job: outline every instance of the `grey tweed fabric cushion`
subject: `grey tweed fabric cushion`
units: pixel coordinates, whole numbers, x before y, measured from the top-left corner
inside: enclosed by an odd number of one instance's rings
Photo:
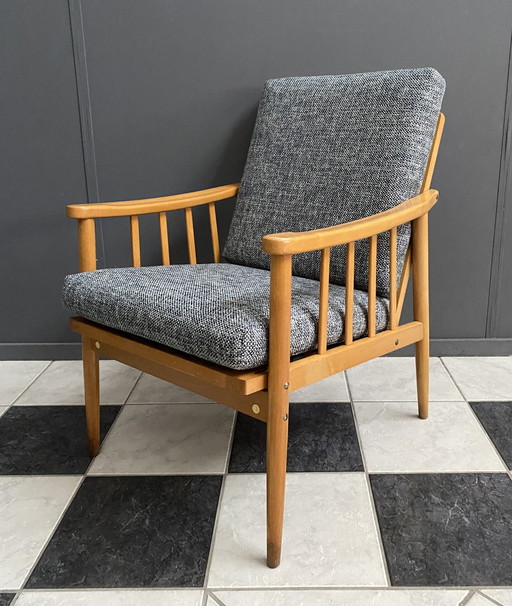
[[[237,370],[254,368],[266,364],[268,353],[269,302],[269,272],[261,269],[221,263],[215,264],[106,269],[66,276],[63,294],[63,302],[71,312],[103,325],[135,335],[217,364]],[[314,348],[317,338],[319,282],[294,276],[292,302],[291,355],[301,354]],[[333,285],[330,289],[328,320],[328,344],[340,343],[342,339],[345,302],[345,287]],[[354,338],[360,337],[365,333],[367,322],[367,294],[356,289],[354,297]],[[377,298],[376,324],[379,331],[387,327],[388,299]]]
[[[296,77],[269,80],[265,86],[250,147],[227,243],[223,255],[228,262],[267,269],[271,260],[261,249],[261,237],[267,234],[288,231],[303,231],[335,225],[368,216],[386,210],[419,193],[445,89],[445,81],[433,68],[422,68],[336,76]],[[389,296],[389,238],[379,235],[377,291],[381,296]],[[294,255],[293,274],[309,278],[319,278],[319,252]],[[355,286],[367,291],[368,242],[360,242],[356,247]],[[331,256],[331,281],[337,284],[345,283],[345,247],[336,247]],[[410,235],[410,225],[399,228],[398,247],[398,276],[402,266]]]

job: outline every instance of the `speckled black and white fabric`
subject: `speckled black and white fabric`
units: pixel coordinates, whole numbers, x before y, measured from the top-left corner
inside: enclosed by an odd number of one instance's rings
[[[109,327],[147,339],[211,362],[234,369],[247,369],[266,364],[268,351],[269,303],[270,273],[265,270],[222,263],[218,264],[184,265],[99,270],[66,276],[63,294],[64,305],[73,313]],[[295,276],[293,280],[291,343],[291,355],[301,354],[314,348],[317,338],[319,282]],[[345,304],[345,289],[337,284],[330,287],[328,322],[328,344],[340,343],[342,339]],[[354,338],[360,337],[365,333],[367,322],[367,293],[356,290],[354,296]],[[388,304],[387,299],[377,298],[376,328],[381,331],[386,327]]]
[[[223,255],[228,262],[267,269],[271,260],[261,249],[261,237],[267,234],[288,231],[298,232],[340,224],[384,211],[419,193],[445,89],[445,80],[432,67],[335,76],[293,77],[267,81],[263,94],[227,243]],[[383,296],[389,296],[389,237],[380,236],[378,254],[377,293]],[[294,256],[294,274],[310,278],[319,276],[319,252]],[[355,286],[367,290],[368,244],[362,241],[356,248]],[[331,282],[345,284],[345,248],[339,247],[331,252]],[[398,270],[402,266],[410,235],[409,225],[399,228],[398,247]]]

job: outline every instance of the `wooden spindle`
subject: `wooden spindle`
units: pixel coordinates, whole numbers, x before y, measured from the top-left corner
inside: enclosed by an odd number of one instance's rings
[[[397,228],[395,227],[390,230],[390,254],[389,277],[389,319],[390,317],[389,323],[390,329],[395,329],[398,323],[397,320],[397,269],[396,265],[397,247]]]
[[[355,253],[355,243],[353,242],[347,243],[346,260],[345,300],[345,334],[344,339],[345,345],[350,345],[353,340],[353,315],[354,293],[354,275]]]
[[[190,264],[196,264],[196,252],[194,230],[193,221],[192,208],[186,208],[185,211],[187,238],[189,261]]]
[[[162,265],[170,265],[170,254],[168,236],[168,231],[167,216],[166,212],[159,212],[159,222],[160,234],[162,257]]]
[[[374,235],[369,238],[369,257],[368,280],[368,318],[367,322],[368,328],[368,337],[374,337],[376,334],[376,293],[377,261],[377,235]]]
[[[217,222],[215,204],[213,202],[208,204],[209,213],[211,236],[214,262],[219,264],[221,259],[220,253],[220,249]]]
[[[319,308],[318,335],[318,354],[324,354],[327,350],[328,308],[329,287],[330,273],[330,248],[324,248],[321,252],[320,287]]]
[[[138,217],[134,215],[135,216],[130,216],[131,242],[132,246],[132,263],[133,267],[140,267],[141,265],[140,239],[139,222]]]
[[[400,282],[397,292],[397,323],[399,323],[404,303],[407,290],[407,285],[409,278],[411,266],[411,246],[409,245],[405,257],[401,275]]]

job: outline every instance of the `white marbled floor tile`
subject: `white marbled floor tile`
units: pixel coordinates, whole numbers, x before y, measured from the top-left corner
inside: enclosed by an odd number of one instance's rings
[[[317,382],[306,387],[290,393],[290,402],[346,402],[350,401],[344,373],[339,373]]]
[[[505,471],[504,465],[466,402],[434,402],[430,403],[429,419],[423,420],[418,418],[416,402],[354,402],[354,408],[367,470],[371,472],[480,472]]]
[[[225,606],[458,606],[468,593],[466,590],[399,590],[395,589],[373,590],[313,590],[303,591],[299,590],[279,591],[215,591],[214,595],[218,597]],[[215,605],[212,599],[211,606]]]
[[[415,362],[414,357],[381,357],[357,366],[346,371],[349,387],[354,400],[363,401],[409,401],[417,399],[416,385]],[[462,400],[463,398],[439,358],[430,358],[430,401]]]
[[[50,363],[47,361],[0,361],[0,405],[10,405],[44,369]]]
[[[467,606],[496,606],[496,602],[490,600],[486,598],[479,594],[475,594],[467,603]],[[505,606],[505,604],[502,605]]]
[[[2,476],[0,480],[0,589],[17,589],[21,587],[36,558],[55,526],[67,505],[80,480],[79,476],[64,476],[60,477],[50,476]]]
[[[466,399],[472,401],[512,401],[512,356],[506,357],[447,357],[442,359]]]
[[[22,593],[16,602],[17,606],[201,606],[202,602],[203,591],[191,589],[158,590],[96,590],[78,591],[74,590],[54,591],[26,591]]]
[[[54,361],[23,394],[16,403],[16,405],[54,404],[84,404],[82,361]],[[137,370],[113,360],[101,360],[100,365],[100,403],[105,404],[123,404],[141,373]]]
[[[282,564],[276,569],[269,569],[265,563],[266,528],[265,523],[265,474],[235,474],[227,476],[219,514],[208,582],[208,587],[329,586],[385,586],[387,582],[365,477],[362,473],[288,473],[287,480]]]
[[[512,606],[512,588],[507,589],[486,589],[482,591],[483,594],[490,597],[501,604],[503,606]]]
[[[205,403],[212,401],[180,387],[153,376],[143,373],[137,384],[127,400],[127,404],[150,403]]]
[[[148,405],[128,406],[123,408],[90,469],[91,474],[144,474],[148,475],[169,474],[190,474],[223,473],[226,466],[234,415],[233,410],[217,404]]]

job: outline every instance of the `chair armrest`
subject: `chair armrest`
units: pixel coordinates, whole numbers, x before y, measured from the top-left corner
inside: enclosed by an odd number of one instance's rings
[[[67,216],[72,218],[83,219],[130,216],[163,212],[188,208],[233,197],[238,193],[239,184],[232,184],[195,192],[155,198],[127,201],[71,205],[67,205]]]
[[[431,189],[388,210],[362,219],[330,227],[303,232],[287,232],[266,235],[262,239],[262,247],[264,251],[272,255],[287,255],[313,251],[357,241],[389,230],[397,226],[413,220],[427,213],[438,200],[438,192]]]

